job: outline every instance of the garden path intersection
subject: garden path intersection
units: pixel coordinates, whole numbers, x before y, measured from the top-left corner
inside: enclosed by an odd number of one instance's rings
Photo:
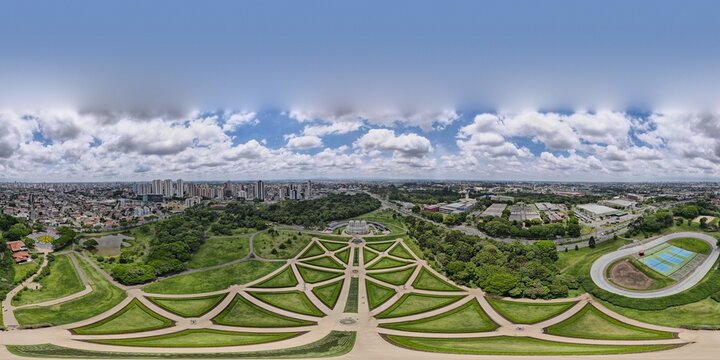
[[[549,316],[533,324],[514,324],[489,302],[482,290],[455,285],[433,269],[400,237],[377,240],[361,237],[324,239],[315,236],[300,253],[272,272],[245,284],[232,285],[226,289],[203,293],[179,294],[159,294],[146,292],[140,287],[121,287],[129,295],[114,307],[98,315],[79,322],[46,328],[15,330],[0,333],[0,345],[23,345],[52,344],[68,348],[113,353],[107,358],[120,358],[119,353],[184,354],[231,353],[265,351],[303,346],[321,340],[334,331],[356,332],[355,343],[351,351],[338,355],[339,359],[431,359],[496,358],[509,359],[515,356],[442,354],[413,350],[398,343],[392,339],[419,338],[434,340],[469,339],[507,337],[539,339],[543,341],[582,346],[615,346],[672,345],[663,351],[617,355],[605,355],[601,358],[654,359],[706,359],[715,357],[720,339],[718,332],[684,330],[646,324],[612,312],[585,294],[574,298],[544,301],[512,298],[514,303],[526,303],[530,305],[575,302],[566,310]],[[236,346],[180,347],[122,346],[109,340],[139,339],[201,329],[260,334],[296,333],[292,336],[273,341]],[[588,306],[594,307],[601,316],[641,331],[663,333],[665,337],[639,340],[571,337],[548,332],[548,327],[573,323]],[[119,313],[137,302],[158,316],[172,321],[170,326],[137,332],[100,334],[80,334],[72,330],[93,325]],[[240,304],[280,318],[298,321],[299,325],[255,327],[261,324],[232,325],[218,319],[234,311],[234,306]],[[213,308],[197,317],[184,317],[158,304],[157,299],[187,300],[214,296],[224,297]],[[488,327],[485,331],[462,332],[463,327],[446,322],[454,314],[466,314],[470,308],[478,310]],[[12,353],[4,346],[0,346],[0,359],[28,359]],[[412,326],[424,322],[438,331],[414,331]],[[81,257],[73,262],[87,289],[87,281],[75,261],[89,261]],[[345,307],[357,293],[357,309]],[[333,284],[341,284],[341,290],[328,293],[320,290],[333,289]],[[240,261],[256,260],[251,247],[250,255]],[[288,300],[288,294],[303,301]],[[95,269],[110,277],[91,262]],[[583,356],[570,355],[563,358],[575,358]]]

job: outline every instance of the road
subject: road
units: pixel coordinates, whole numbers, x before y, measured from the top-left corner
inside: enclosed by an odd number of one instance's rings
[[[653,298],[667,296],[679,293],[692,287],[702,280],[702,279],[713,266],[720,255],[720,249],[716,246],[717,239],[712,236],[700,233],[690,232],[681,232],[663,236],[651,241],[615,251],[601,257],[594,262],[591,268],[591,276],[594,282],[602,289],[621,295],[634,298]],[[615,261],[624,257],[632,255],[638,252],[640,247],[648,249],[661,244],[669,240],[684,237],[690,237],[699,239],[707,242],[711,245],[712,251],[708,258],[686,278],[669,287],[655,291],[634,291],[618,287],[607,280],[605,276],[606,268]]]

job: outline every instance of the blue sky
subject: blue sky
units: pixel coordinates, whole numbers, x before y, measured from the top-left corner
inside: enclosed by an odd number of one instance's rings
[[[413,177],[491,179],[657,180],[717,180],[720,169],[720,146],[717,141],[720,88],[720,4],[710,1],[65,1],[0,1],[0,123],[7,129],[0,137],[0,180],[144,179],[159,176],[207,177],[221,179],[304,177]],[[152,137],[143,134],[148,128],[162,132]],[[224,126],[234,114],[239,125]],[[254,168],[253,162],[274,164]],[[652,170],[665,165],[660,176]]]

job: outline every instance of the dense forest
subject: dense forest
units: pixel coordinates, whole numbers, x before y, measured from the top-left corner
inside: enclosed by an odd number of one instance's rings
[[[555,265],[558,256],[555,244],[548,240],[538,241],[532,244],[525,245],[518,243],[505,243],[466,234],[459,231],[449,231],[439,226],[411,217],[406,217],[405,221],[409,228],[409,234],[416,239],[426,257],[433,260],[442,271],[452,280],[463,285],[483,288],[487,293],[504,296],[535,298],[557,298],[567,296],[569,289],[578,289],[578,280],[569,275],[561,275]]]
[[[602,197],[594,195],[566,196],[555,194],[532,193],[520,192],[509,193],[504,194],[515,198],[515,203],[522,202],[529,204],[540,202],[559,203],[569,205],[567,206],[574,205],[597,202]]]
[[[502,217],[489,219],[485,222],[479,224],[478,228],[487,234],[494,237],[528,238],[529,239],[553,239],[557,237],[577,237],[581,235],[581,227],[577,218],[571,214],[569,218],[565,223],[545,224],[540,220],[523,222],[509,221],[505,213]]]
[[[432,204],[444,202],[447,203],[455,201],[459,199],[461,194],[447,187],[432,189],[402,190],[397,188],[394,184],[386,187],[378,187],[372,191],[386,198],[391,201],[400,201],[418,204]]]

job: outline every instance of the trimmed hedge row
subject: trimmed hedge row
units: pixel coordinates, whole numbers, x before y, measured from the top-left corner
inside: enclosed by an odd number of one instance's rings
[[[713,269],[711,274],[698,284],[690,289],[680,293],[664,297],[638,300],[609,292],[600,288],[588,277],[581,278],[581,286],[589,293],[595,297],[621,307],[629,308],[639,310],[660,310],[675,306],[690,304],[702,300],[720,293],[720,271]]]

